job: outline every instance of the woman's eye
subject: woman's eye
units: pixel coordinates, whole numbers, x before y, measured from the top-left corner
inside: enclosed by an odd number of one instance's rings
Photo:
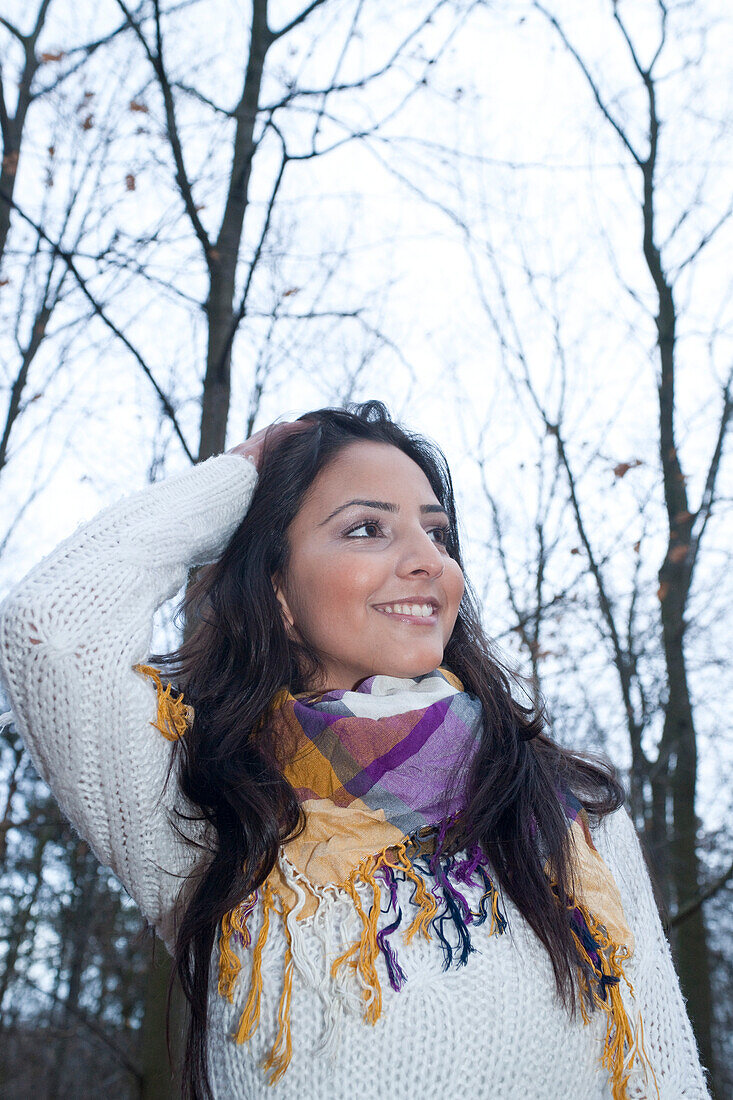
[[[365,536],[355,536],[355,532],[368,528],[373,528],[381,532],[382,528],[381,523],[376,520],[371,521],[365,521],[346,532],[347,537],[356,537],[361,539]],[[431,533],[439,532],[440,538],[437,543],[443,546],[447,545],[450,533],[450,527],[447,525],[441,525],[430,529]],[[367,540],[370,537],[366,536]]]
[[[376,521],[366,521],[351,529],[347,532],[347,536],[353,536],[355,532],[361,530],[365,528],[375,528],[381,531],[381,525]]]

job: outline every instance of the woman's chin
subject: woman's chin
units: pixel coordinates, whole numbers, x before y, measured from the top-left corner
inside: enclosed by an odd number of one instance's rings
[[[381,662],[378,674],[391,676],[397,678],[414,678],[435,670],[442,662],[442,651],[434,655],[412,660],[398,659],[392,662],[388,661]]]

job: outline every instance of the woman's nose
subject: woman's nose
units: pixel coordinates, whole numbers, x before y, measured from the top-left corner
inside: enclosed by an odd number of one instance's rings
[[[433,579],[441,575],[445,567],[445,556],[431,540],[430,535],[426,533],[423,537],[413,541],[409,549],[405,551],[400,564],[402,568],[397,570],[407,575],[417,572],[424,572]]]

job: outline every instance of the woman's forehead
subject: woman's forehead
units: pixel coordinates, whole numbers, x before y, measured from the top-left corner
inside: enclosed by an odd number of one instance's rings
[[[307,503],[315,507],[334,506],[355,496],[397,503],[401,500],[412,500],[418,493],[421,503],[434,503],[437,499],[424,472],[416,462],[394,445],[365,441],[359,441],[345,448],[318,474],[310,488]]]

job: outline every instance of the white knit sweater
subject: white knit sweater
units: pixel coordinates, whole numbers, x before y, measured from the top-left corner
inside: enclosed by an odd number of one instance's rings
[[[222,552],[249,505],[258,474],[252,462],[225,453],[123,499],[78,528],[19,583],[0,606],[0,670],[18,728],[42,777],[49,783],[64,813],[120,880],[170,948],[177,890],[200,856],[179,839],[169,823],[170,810],[182,799],[174,781],[162,793],[171,746],[151,725],[157,711],[155,687],[131,668],[149,654],[154,611],[184,586],[190,566],[212,561]],[[510,927],[505,935],[471,933],[476,950],[464,967],[443,972],[443,955],[436,943],[418,936],[398,951],[407,982],[399,993],[391,989],[381,957],[377,964],[383,992],[383,1015],[373,1026],[363,1022],[359,1012],[324,995],[323,977],[335,952],[331,939],[358,939],[353,902],[335,892],[318,914],[299,923],[291,1008],[293,1058],[280,1082],[267,1086],[260,1064],[276,1037],[285,945],[280,918],[272,920],[263,958],[263,993],[259,1028],[245,1045],[232,1040],[248,989],[252,950],[241,948],[242,968],[231,1004],[216,992],[216,953],[213,957],[209,1047],[216,1100],[380,1098],[459,1095],[498,1100],[601,1100],[610,1096],[607,1073],[599,1064],[607,1018],[594,1012],[588,1025],[570,1018],[557,999],[548,954],[509,901],[502,902]],[[623,809],[599,825],[594,840],[619,887],[637,950],[625,969],[636,997],[624,994],[630,1015],[642,1014],[644,1043],[662,1100],[708,1097],[693,1037],[635,832]],[[636,1100],[657,1095],[653,1081],[635,1071],[628,1092]],[[409,912],[410,882],[400,883],[400,904]],[[249,918],[254,941],[261,923],[260,909]],[[327,1050],[318,1051],[328,1020],[332,1023]],[[481,890],[465,889],[467,899],[475,909]]]

